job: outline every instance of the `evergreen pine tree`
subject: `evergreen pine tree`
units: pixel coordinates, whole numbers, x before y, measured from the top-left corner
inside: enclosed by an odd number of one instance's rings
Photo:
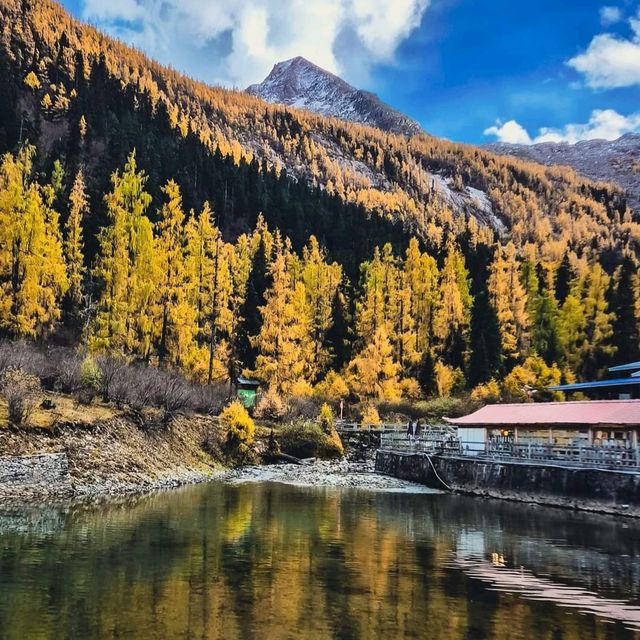
[[[265,294],[271,282],[271,277],[269,271],[269,253],[268,240],[264,233],[260,233],[258,248],[253,258],[246,289],[246,295],[240,311],[241,320],[236,335],[236,341],[235,350],[239,359],[247,369],[254,369],[256,364],[257,350],[250,338],[259,334],[262,323],[262,318],[258,309],[265,305]]]
[[[335,292],[332,300],[330,325],[326,337],[326,343],[328,351],[331,356],[331,368],[336,371],[341,371],[351,358],[351,348],[349,314],[347,297],[339,287]]]
[[[555,282],[555,297],[559,305],[563,305],[571,290],[571,284],[575,275],[571,266],[568,253],[565,253],[556,273]]]
[[[471,351],[469,365],[468,380],[471,387],[487,382],[493,378],[498,378],[502,368],[501,350],[502,346],[499,325],[495,310],[489,302],[486,289],[476,293],[472,310],[470,333],[470,347]]]
[[[625,257],[617,271],[612,287],[611,308],[614,313],[612,343],[616,350],[616,360],[620,363],[640,360],[640,325],[636,313],[636,301],[634,287],[634,281],[637,271],[637,267],[631,258]]]

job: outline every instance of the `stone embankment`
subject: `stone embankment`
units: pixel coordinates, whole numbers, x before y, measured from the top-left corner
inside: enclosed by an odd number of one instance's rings
[[[45,454],[9,457],[0,457],[0,499],[7,499],[18,496],[22,499],[51,496],[63,497],[73,495],[73,490],[69,474],[68,456],[64,453],[57,453],[53,454]]]
[[[539,504],[640,517],[640,474],[633,472],[604,470],[566,466],[561,465],[497,461],[448,456],[427,456],[421,453],[377,451],[375,467],[377,472],[392,477],[420,483],[439,489],[446,488],[461,493]]]

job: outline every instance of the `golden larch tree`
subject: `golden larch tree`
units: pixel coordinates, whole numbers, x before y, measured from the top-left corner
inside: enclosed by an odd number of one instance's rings
[[[67,267],[67,274],[69,285],[67,296],[70,317],[77,319],[80,313],[84,298],[83,283],[85,273],[84,254],[83,221],[88,212],[88,201],[86,193],[83,173],[80,169],[75,177],[74,182],[69,198],[69,214],[65,226],[64,251]]]
[[[196,322],[196,308],[191,304],[189,290],[197,283],[188,277],[186,262],[186,243],[181,193],[177,184],[171,179],[163,189],[166,200],[159,212],[159,217],[156,227],[157,232],[154,255],[157,272],[157,286],[155,293],[156,307],[154,325],[154,332],[160,364],[169,362],[177,366],[185,366],[192,359],[195,346]]]
[[[300,282],[294,287],[286,267],[287,257],[285,252],[278,252],[270,267],[272,285],[266,294],[266,304],[259,309],[263,320],[260,333],[252,339],[258,350],[255,375],[278,392],[286,393],[299,381],[308,381],[309,376],[308,363],[311,353],[309,334],[308,312],[306,308],[306,295],[304,285]]]

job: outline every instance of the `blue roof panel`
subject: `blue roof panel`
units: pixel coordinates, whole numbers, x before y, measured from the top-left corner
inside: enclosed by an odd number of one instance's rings
[[[615,366],[608,369],[611,372],[631,371],[640,370],[640,361],[639,361],[629,363]]]
[[[585,382],[552,386],[548,387],[549,390],[556,391],[574,391],[618,386],[639,385],[640,383],[640,378],[632,378],[623,378],[590,382]]]

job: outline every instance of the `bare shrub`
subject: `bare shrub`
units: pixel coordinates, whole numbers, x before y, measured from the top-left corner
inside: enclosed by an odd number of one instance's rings
[[[216,384],[204,386],[196,383],[192,383],[191,402],[191,408],[195,411],[199,413],[214,415],[218,415],[229,401],[229,389],[228,385],[222,384]]]
[[[160,371],[156,370],[153,382],[153,398],[154,404],[163,410],[166,419],[179,412],[191,409],[192,391],[191,384],[181,376],[175,373]]]
[[[321,399],[308,396],[295,396],[288,399],[288,409],[284,417],[287,422],[291,422],[308,421],[314,419],[318,415],[320,407],[322,403]]]
[[[255,415],[258,419],[278,422],[283,418],[287,411],[287,406],[279,394],[273,389],[268,389],[267,392],[262,395],[255,409]]]
[[[97,363],[100,370],[101,379],[100,388],[101,395],[104,402],[108,402],[112,399],[113,387],[121,371],[126,367],[126,363],[122,360],[111,356],[102,356],[97,359]]]
[[[82,373],[83,360],[81,356],[71,349],[64,348],[55,350],[52,359],[52,363],[55,367],[55,371],[53,375],[53,385],[55,389],[61,392],[70,394],[76,391],[83,386]]]
[[[22,340],[17,341],[9,341],[3,342],[0,346],[0,373],[10,368],[16,368],[41,378],[41,375],[46,377],[51,368],[48,362],[46,355],[34,345]]]
[[[37,378],[43,387],[67,393],[79,393],[80,402],[89,404],[99,391],[104,402],[113,402],[119,407],[127,406],[137,411],[151,406],[161,409],[167,417],[183,411],[218,414],[229,400],[228,388],[222,384],[205,386],[187,379],[180,372],[162,370],[144,363],[129,364],[124,359],[104,354],[95,360],[89,356],[84,356],[70,347],[56,347],[43,349],[32,343],[24,341],[0,341],[0,375],[10,369],[18,369]]]
[[[8,367],[2,374],[0,378],[0,392],[7,402],[9,419],[13,424],[20,425],[26,422],[33,410],[39,403],[41,396],[41,387],[39,379],[35,376],[16,367]]]
[[[116,369],[110,383],[109,394],[111,400],[119,407],[128,406],[135,410],[141,410],[147,407],[153,406],[154,391],[157,384],[155,369],[139,365],[124,366]]]

